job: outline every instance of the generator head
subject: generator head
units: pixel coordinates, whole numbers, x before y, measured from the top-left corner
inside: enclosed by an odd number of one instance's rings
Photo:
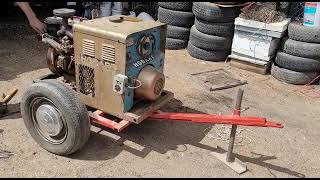
[[[153,66],[147,65],[141,71],[138,76],[138,80],[136,84],[137,89],[135,89],[135,94],[137,98],[140,98],[150,100],[156,100],[161,94],[163,90],[165,82],[165,77],[163,73],[156,70]]]
[[[118,15],[94,19],[73,24],[73,34],[76,77],[77,90],[80,96],[85,103],[90,106],[119,117],[133,108],[139,103],[145,101],[156,101],[162,93],[165,83],[165,77],[163,73],[165,52],[166,24],[160,22],[148,21],[128,16]]]

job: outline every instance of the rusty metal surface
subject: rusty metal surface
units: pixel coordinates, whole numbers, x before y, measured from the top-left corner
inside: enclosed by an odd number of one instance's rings
[[[194,79],[194,80],[198,81],[200,85],[204,85],[203,86],[211,91],[221,90],[230,88],[235,87],[241,85],[247,84],[247,81],[245,80],[240,80],[234,77],[233,76],[230,72],[223,69],[215,69],[217,70],[213,70],[196,73],[191,74],[191,75]]]
[[[132,34],[154,28],[160,26],[164,25],[166,24],[160,22],[144,21],[139,21],[125,20],[129,18],[123,15],[117,15],[115,16],[105,17],[87,21],[80,22],[73,25],[74,31],[75,32],[81,32],[85,34],[90,35],[97,37],[105,38],[110,40],[119,42],[123,43],[127,43],[126,41],[128,36]],[[120,26],[118,22],[111,22],[109,18],[113,19],[117,17],[125,17]]]
[[[53,74],[57,74],[62,73],[57,69],[56,60],[58,56],[55,51],[54,48],[50,47],[49,46],[47,53],[46,59],[47,61],[47,65],[51,72],[55,73]]]

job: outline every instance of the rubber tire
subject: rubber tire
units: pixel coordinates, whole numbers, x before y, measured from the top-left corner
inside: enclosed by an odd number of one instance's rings
[[[189,41],[188,43],[187,50],[188,54],[195,58],[208,61],[212,61],[216,62],[221,61],[225,61],[229,54],[230,50],[228,51],[210,51],[199,48],[195,46]]]
[[[21,104],[21,113],[26,127],[30,134],[37,143],[43,148],[52,153],[59,155],[68,155],[78,151],[83,147],[88,140],[90,135],[90,125],[89,116],[87,110],[85,106],[80,100],[80,99],[72,89],[61,83],[55,80],[44,80],[34,84],[26,90],[22,97]],[[68,134],[65,140],[62,144],[56,145],[52,144],[48,142],[43,138],[39,135],[33,124],[29,107],[31,100],[37,97],[45,97],[52,101],[55,106],[59,109],[66,122],[68,129]]]
[[[194,14],[191,12],[178,11],[167,9],[160,7],[159,6],[158,13],[158,20],[161,22],[166,23],[170,25],[184,27],[191,27],[194,23]]]
[[[158,5],[161,7],[168,9],[179,11],[184,11],[191,12],[192,10],[192,2],[158,2]]]
[[[166,37],[170,38],[179,39],[188,40],[189,38],[190,32],[190,28],[187,28],[176,26],[167,25],[167,32]]]
[[[223,8],[218,6],[213,3],[207,2],[194,2],[193,5],[193,10],[192,10],[195,16],[201,19],[205,20],[209,22],[234,22],[234,20],[239,14],[239,8]]]
[[[197,30],[203,33],[210,35],[228,37],[233,37],[234,33],[234,24],[233,22],[225,23],[213,23],[200,19],[196,17],[195,20],[195,24],[194,24]]]
[[[296,56],[308,58],[320,60],[320,44],[312,43],[308,43],[294,40],[286,38],[282,39],[281,48],[285,53]]]
[[[271,70],[271,75],[278,80],[289,84],[302,85],[304,85],[310,82],[314,79],[320,74],[316,72],[298,72],[283,68],[280,67],[274,64],[273,63]]]
[[[188,41],[188,40],[177,39],[171,38],[166,38],[166,49],[172,50],[185,49],[187,47]]]
[[[313,43],[319,43],[320,45],[320,27],[311,27],[303,26],[301,23],[293,22],[288,25],[288,34],[289,38],[294,40],[299,41]]]
[[[194,26],[191,28],[190,35],[190,40],[193,45],[202,49],[209,50],[226,50],[231,48],[232,44],[232,38],[228,37],[216,36],[205,34],[199,31]]]
[[[275,62],[276,62],[278,66],[288,69],[301,72],[311,72],[320,71],[320,61],[308,58],[301,57],[295,56],[282,52],[278,52],[276,56]]]

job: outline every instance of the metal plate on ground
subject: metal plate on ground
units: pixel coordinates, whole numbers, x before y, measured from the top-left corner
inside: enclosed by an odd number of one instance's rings
[[[236,157],[235,160],[232,162],[228,162],[226,161],[227,153],[223,153],[211,152],[211,154],[224,163],[233,170],[239,174],[241,174],[247,171],[247,168],[245,164],[238,159]]]
[[[231,73],[223,69],[218,69],[214,70],[196,73],[191,74],[192,78],[194,78],[198,83],[211,91],[213,91],[231,88],[234,87],[245,84],[247,84],[247,81],[245,81],[237,79],[231,75]]]

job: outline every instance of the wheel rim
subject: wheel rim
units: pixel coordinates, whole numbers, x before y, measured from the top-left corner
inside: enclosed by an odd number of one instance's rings
[[[52,102],[48,99],[44,97],[38,97],[33,100],[30,104],[30,110],[32,118],[33,124],[35,128],[39,135],[47,141],[53,144],[60,144],[64,142],[67,136],[67,128],[66,123],[61,113],[58,108],[56,108]]]

